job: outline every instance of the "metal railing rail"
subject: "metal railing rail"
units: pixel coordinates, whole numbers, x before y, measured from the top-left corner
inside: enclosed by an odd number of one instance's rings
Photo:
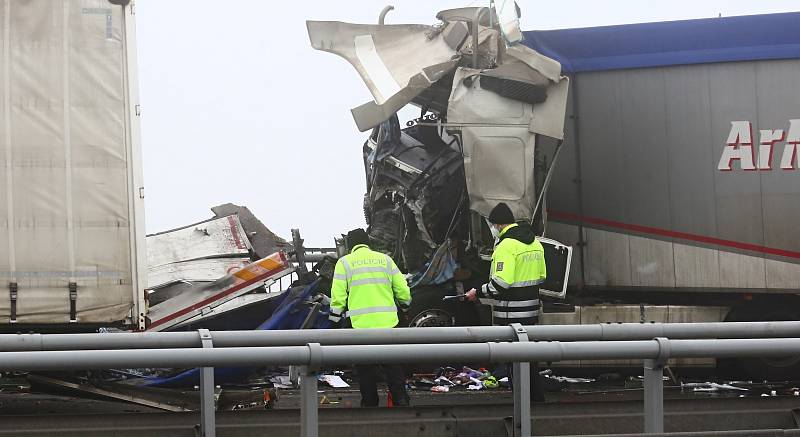
[[[517,333],[504,326],[479,326],[475,327],[443,327],[348,330],[344,331],[335,329],[319,330],[221,331],[214,332],[214,347],[291,346],[318,343],[325,345],[449,343],[504,341],[515,341],[519,339]],[[672,339],[753,338],[800,337],[800,321],[782,321],[778,322],[673,323],[623,323],[615,324],[523,326],[529,341],[590,341],[613,340],[649,340],[658,336]],[[201,338],[196,331],[179,332],[104,333],[70,334],[0,334],[0,351],[78,350],[97,349],[154,348],[196,348],[202,346]]]
[[[663,366],[669,358],[777,357],[800,354],[800,338],[696,339],[670,339],[659,337],[650,340],[562,341],[530,342],[531,328],[514,324],[510,327],[496,327],[506,331],[512,341],[502,342],[498,341],[420,344],[348,344],[322,345],[317,341],[301,346],[241,346],[217,347],[218,339],[224,333],[201,330],[192,334],[201,340],[202,348],[185,348],[52,350],[0,352],[0,368],[8,370],[57,370],[147,367],[201,367],[201,427],[204,436],[215,436],[213,397],[213,367],[228,366],[302,365],[301,380],[301,430],[303,436],[318,436],[317,372],[324,365],[395,363],[433,363],[469,361],[514,363],[516,376],[513,380],[514,396],[514,434],[521,436],[531,435],[529,361],[542,361],[624,359],[642,359],[644,363],[644,428],[647,433],[663,433]],[[349,337],[360,330],[335,331],[339,337]],[[154,333],[154,339],[171,333]],[[116,338],[124,334],[100,334]],[[489,327],[479,327],[474,329],[480,332]],[[64,334],[77,337],[82,334]]]

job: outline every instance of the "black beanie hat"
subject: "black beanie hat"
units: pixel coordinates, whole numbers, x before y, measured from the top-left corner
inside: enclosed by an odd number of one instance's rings
[[[510,224],[515,223],[515,219],[511,210],[507,204],[503,202],[496,205],[492,210],[489,215],[488,219],[490,223],[495,224]]]
[[[351,250],[356,246],[361,244],[368,245],[370,243],[368,234],[365,230],[361,228],[357,228],[349,231],[346,237],[347,241],[348,249]]]

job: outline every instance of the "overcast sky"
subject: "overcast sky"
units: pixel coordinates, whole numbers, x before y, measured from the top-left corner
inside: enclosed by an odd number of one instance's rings
[[[189,224],[211,217],[210,207],[227,202],[248,206],[271,230],[287,238],[292,227],[299,227],[308,245],[331,246],[333,236],[364,224],[362,202],[365,187],[360,148],[366,136],[358,132],[348,110],[372,98],[351,65],[335,55],[311,49],[304,24],[307,19],[375,23],[380,10],[388,2],[315,0],[282,2],[258,0],[137,0],[136,7],[143,150],[146,193],[146,225],[148,234]],[[520,0],[523,30],[580,27],[791,11],[800,9],[797,0],[672,0],[668,1],[622,0],[552,2]],[[488,1],[393,0],[396,9],[387,16],[387,23],[435,24],[435,13],[442,9],[471,5],[488,5]]]

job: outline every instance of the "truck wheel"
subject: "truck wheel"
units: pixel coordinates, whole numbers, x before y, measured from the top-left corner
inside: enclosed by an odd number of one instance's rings
[[[446,327],[455,325],[455,304],[452,302],[445,302],[441,300],[446,294],[444,288],[430,288],[427,287],[416,289],[412,293],[412,305],[407,313],[408,327]]]
[[[741,358],[735,359],[736,364],[751,378],[758,380],[797,380],[800,376],[800,356],[790,356],[786,357],[775,357]],[[800,320],[800,314],[795,305],[780,305],[776,304],[766,305],[759,305],[736,307],[731,310],[726,317],[725,322],[750,321],[795,321]]]

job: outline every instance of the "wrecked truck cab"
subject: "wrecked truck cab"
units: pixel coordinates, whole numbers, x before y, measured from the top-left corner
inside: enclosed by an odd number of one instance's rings
[[[467,235],[465,226],[457,226],[452,217],[466,212],[466,203],[461,199],[465,196],[463,160],[453,137],[448,144],[434,127],[417,125],[401,130],[396,115],[375,129],[363,147],[367,192],[364,199],[365,217],[375,249],[390,254],[404,271],[410,272],[420,270],[442,242],[449,238],[463,238]]]
[[[456,294],[487,281],[494,242],[483,219],[498,202],[507,202],[518,219],[537,223],[542,230],[542,201],[550,169],[537,164],[542,144],[562,141],[569,80],[561,74],[560,63],[520,44],[517,5],[503,0],[491,8],[462,8],[443,11],[436,16],[441,22],[428,26],[414,24],[372,25],[312,21],[306,22],[312,47],[341,56],[355,68],[374,98],[351,111],[359,131],[372,130],[363,148],[367,192],[364,199],[364,212],[374,249],[390,254],[408,276],[414,298],[410,325],[431,326],[456,323],[475,324],[474,316],[458,321],[459,307],[453,300],[442,302],[442,296]],[[542,239],[550,274],[541,294],[564,299],[572,248],[552,240]],[[401,125],[396,112],[410,103],[420,108],[420,117]]]

